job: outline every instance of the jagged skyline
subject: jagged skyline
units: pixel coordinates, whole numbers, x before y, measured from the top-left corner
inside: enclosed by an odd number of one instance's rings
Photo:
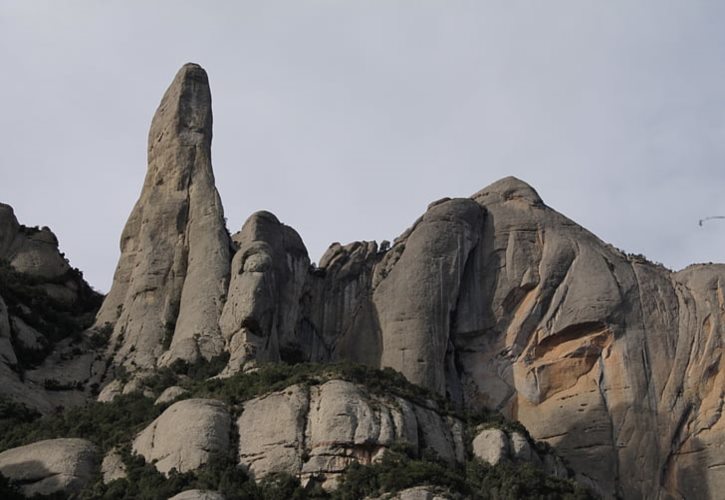
[[[26,224],[49,225],[58,236],[63,251],[97,289],[108,291],[118,254],[118,237],[145,176],[146,134],[160,95],[177,68],[186,61],[199,62],[209,73],[214,104],[213,166],[231,232],[236,232],[252,212],[265,208],[299,231],[315,261],[330,243],[363,239],[392,240],[413,222],[429,202],[444,196],[467,196],[505,175],[516,175],[536,187],[545,202],[622,249],[679,268],[696,261],[722,261],[725,233],[719,225],[699,228],[698,219],[724,211],[721,193],[725,174],[725,125],[720,109],[725,96],[721,6],[651,2],[589,6],[566,4],[526,7],[425,3],[412,9],[404,3],[325,5],[318,3],[193,5],[179,2],[104,4],[81,2],[71,6],[11,1],[0,7],[0,46],[9,76],[0,83],[7,105],[0,122],[4,142],[0,194]]]

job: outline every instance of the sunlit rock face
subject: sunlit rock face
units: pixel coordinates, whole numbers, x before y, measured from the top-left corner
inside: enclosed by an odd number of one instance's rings
[[[566,457],[583,482],[591,484],[606,497],[653,498],[666,494],[688,498],[715,498],[725,483],[722,408],[724,375],[720,365],[723,334],[725,265],[694,266],[676,274],[639,258],[628,257],[543,204],[531,187],[508,177],[472,196],[487,212],[480,245],[475,249],[459,295],[453,335],[467,407],[496,407],[525,424],[535,438],[546,440]]]

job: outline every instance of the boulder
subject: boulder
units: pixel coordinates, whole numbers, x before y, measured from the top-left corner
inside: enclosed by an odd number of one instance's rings
[[[474,438],[472,442],[472,448],[474,456],[491,465],[496,465],[507,460],[510,452],[510,443],[507,435],[503,430],[493,428],[480,431]]]
[[[120,453],[117,449],[113,449],[105,455],[101,464],[101,473],[103,478],[103,482],[107,484],[116,479],[122,479],[127,476],[126,467]]]
[[[211,454],[228,452],[230,443],[231,417],[225,405],[221,401],[206,399],[187,399],[173,404],[138,435],[133,442],[133,451],[142,456],[149,462],[153,462],[158,471],[168,475],[173,468],[180,472],[195,470],[207,462]]]
[[[0,454],[0,473],[11,480],[20,483],[23,494],[30,496],[37,494],[46,495],[61,492],[70,494],[79,492],[88,482],[98,470],[99,455],[96,446],[87,440],[79,439],[51,439],[7,450]]]
[[[417,486],[402,490],[392,495],[387,494],[379,497],[369,498],[366,500],[449,500],[453,498],[460,498],[460,495],[454,495],[442,488],[434,486]]]
[[[216,491],[208,490],[192,489],[194,490],[187,490],[176,495],[168,499],[170,500],[225,500],[225,496]]]

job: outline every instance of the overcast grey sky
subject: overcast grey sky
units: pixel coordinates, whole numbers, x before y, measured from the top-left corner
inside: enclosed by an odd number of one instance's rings
[[[231,232],[235,232],[252,212],[266,208],[300,232],[315,262],[331,242],[395,238],[423,212],[429,202],[445,196],[468,196],[505,175],[515,175],[535,186],[546,203],[615,245],[678,269],[692,262],[725,261],[725,221],[715,221],[700,229],[698,218],[725,212],[725,2],[683,1],[390,1],[189,2],[179,1],[1,1],[0,6],[0,96],[0,201],[11,204],[22,224],[50,226],[59,237],[62,250],[98,290],[108,291],[119,253],[118,237],[144,182],[147,128],[162,94],[179,67],[188,61],[200,63],[209,73],[214,105],[213,165]]]

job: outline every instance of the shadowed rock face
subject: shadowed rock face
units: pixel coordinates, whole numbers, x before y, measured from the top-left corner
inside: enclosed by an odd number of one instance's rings
[[[179,358],[189,360],[230,352],[229,373],[256,361],[278,360],[293,353],[300,360],[327,362],[344,359],[399,370],[412,381],[434,389],[469,409],[495,408],[523,422],[535,438],[547,441],[569,460],[581,480],[608,497],[641,498],[714,498],[725,489],[725,424],[721,418],[725,377],[721,362],[725,310],[725,265],[700,265],[675,273],[641,259],[627,256],[547,206],[530,186],[513,177],[502,179],[467,199],[448,199],[433,203],[422,217],[384,252],[373,241],[331,246],[317,268],[312,268],[300,236],[267,211],[254,214],[235,237],[233,258],[210,165],[211,113],[207,78],[199,66],[187,65],[181,70],[164,97],[150,130],[148,176],[122,237],[122,254],[111,291],[96,322],[114,324],[115,362],[142,371]]]
[[[98,451],[94,443],[81,439],[50,439],[0,452],[0,472],[8,478],[20,484],[23,492],[26,496],[41,495],[48,495],[56,493],[78,493],[92,478],[98,469],[99,461]]]
[[[230,243],[225,227],[222,206],[215,186],[211,163],[212,116],[210,92],[206,73],[198,65],[186,64],[178,73],[163,97],[151,125],[148,148],[148,170],[141,194],[124,229],[121,239],[121,254],[111,290],[97,318],[98,326],[109,323],[114,327],[112,340],[117,349],[114,361],[132,369],[151,370],[159,363],[169,363],[177,359],[193,361],[201,357],[210,358],[223,352],[224,342],[218,324],[225,297],[229,277]]]

